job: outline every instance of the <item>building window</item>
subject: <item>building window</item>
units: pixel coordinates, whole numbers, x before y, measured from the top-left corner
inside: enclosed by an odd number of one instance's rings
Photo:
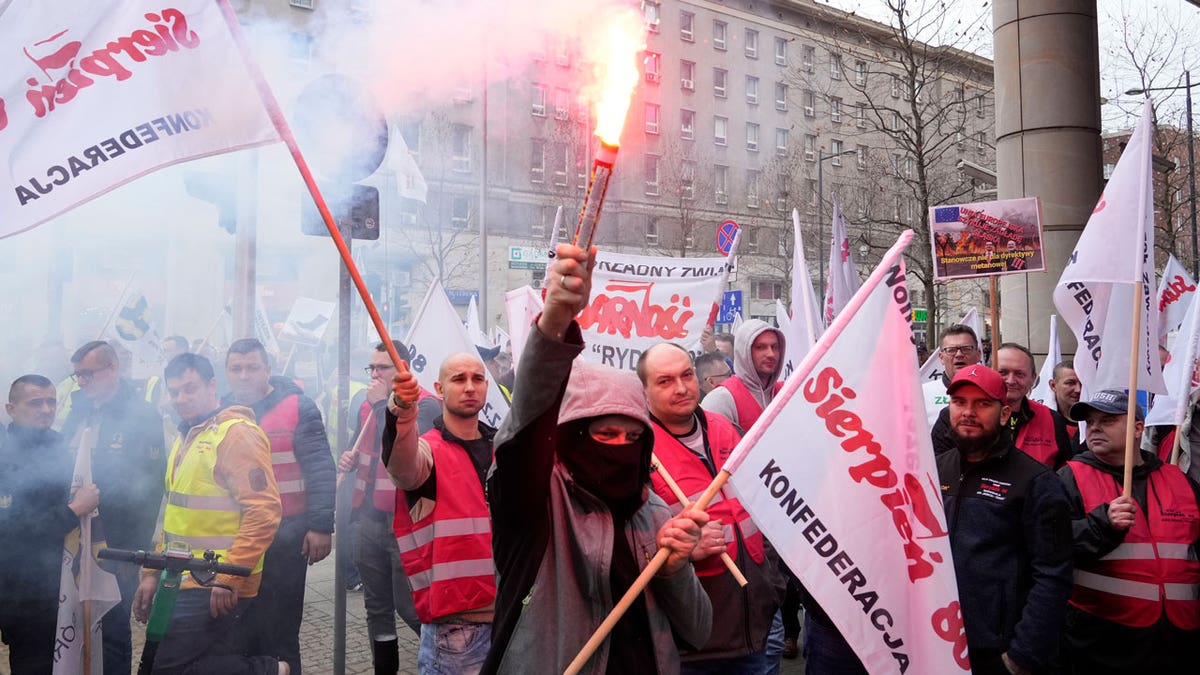
[[[645,239],[647,245],[657,245],[659,237],[657,221],[653,219],[649,219],[646,225],[646,230]]]
[[[785,66],[787,62],[787,40],[777,36],[774,41],[775,48],[774,55],[774,60],[777,65]]]
[[[778,81],[775,85],[775,106],[776,110],[783,111],[787,111],[787,99],[788,89],[787,84]]]
[[[985,150],[986,146],[986,142],[985,133],[981,131],[976,134],[976,147],[977,151],[981,153]]]
[[[838,124],[842,123],[842,99],[837,97],[832,97],[830,100],[830,116],[831,122]]]
[[[655,34],[659,32],[660,16],[660,6],[655,2],[645,2],[643,11],[645,23],[649,32]]]
[[[747,186],[747,208],[759,208],[759,180],[760,172],[757,170],[748,170],[746,174],[747,178],[746,182]]]
[[[868,68],[866,62],[860,60],[855,63],[855,84],[859,86],[866,86]]]
[[[530,180],[534,183],[541,183],[544,181],[545,165],[545,144],[543,140],[532,139],[531,158],[531,171]]]
[[[775,300],[782,297],[783,286],[782,282],[774,280],[752,280],[752,294],[755,299],[760,300]],[[757,249],[757,241],[755,247]]]
[[[728,118],[720,116],[714,116],[714,141],[716,145],[721,146],[727,145],[728,131]]]
[[[715,165],[714,169],[714,189],[715,203],[719,205],[727,204],[728,200],[728,166]]]
[[[859,103],[857,105],[855,111],[855,124],[857,128],[866,128],[866,111],[867,107],[865,103]]]
[[[469,172],[471,168],[471,128],[466,125],[452,125],[451,132],[452,170],[460,172]]]
[[[752,76],[746,76],[746,100],[749,105],[758,105],[758,92],[759,78]]]
[[[547,94],[546,85],[534,83],[532,90],[532,100],[531,113],[536,116],[545,116],[546,112]]]
[[[789,130],[782,128],[776,128],[776,154],[780,156],[785,156],[788,150],[789,134]]]
[[[694,200],[694,189],[696,165],[694,161],[683,160],[681,164],[680,181],[680,197],[685,200]]]
[[[869,150],[867,145],[857,145],[856,162],[858,170],[865,170],[867,167],[868,156]]]
[[[891,171],[894,177],[900,177],[902,158],[900,153],[893,153],[891,159]]]
[[[680,135],[683,140],[692,140],[694,137],[694,130],[695,112],[691,110],[681,109],[681,120]]]
[[[680,38],[686,42],[694,42],[694,24],[695,16],[692,12],[681,11],[680,16]]]
[[[745,33],[744,47],[745,57],[753,59],[757,59],[758,55],[758,31],[746,28]]]
[[[718,98],[726,98],[727,80],[727,70],[719,68],[714,68],[713,74],[714,90],[714,95]]]
[[[566,89],[556,87],[554,100],[555,110],[554,117],[559,120],[567,120],[570,116],[570,92]]]
[[[906,156],[904,160],[904,178],[911,178],[913,171],[913,160],[911,156]]]
[[[811,90],[804,90],[802,102],[803,103],[804,115],[807,117],[815,117],[815,99],[816,101],[815,93]]]
[[[900,80],[898,75],[892,73],[891,78],[890,94],[892,98],[899,98],[900,94]]]
[[[660,127],[660,105],[652,103],[645,103],[645,132],[648,134],[658,134]]]
[[[681,61],[680,65],[681,77],[681,89],[688,91],[694,91],[695,63],[690,61]]]
[[[806,203],[811,208],[816,208],[818,201],[818,189],[819,185],[815,179],[805,179],[806,189]]]
[[[831,153],[833,157],[830,163],[835,166],[842,166],[842,154],[844,151],[843,141],[837,139],[831,140]]]
[[[815,47],[806,45],[802,47],[802,69],[806,72],[810,73],[814,72]]]
[[[962,129],[960,129],[955,132],[955,138],[957,147],[962,148],[965,142],[965,135]]]
[[[547,223],[553,223],[553,215],[550,215],[550,220],[546,220],[551,207],[535,207],[535,212],[534,216],[530,221],[530,235],[536,238],[543,238],[547,229]]]
[[[569,150],[566,143],[553,143],[551,149],[551,164],[553,184],[560,187],[565,187],[568,183]]]
[[[645,69],[645,78],[647,82],[656,84],[660,82],[661,78],[661,56],[657,53],[649,51],[645,53],[644,65]]]
[[[985,112],[985,102],[984,97],[981,93],[976,100],[976,116],[983,119]]]
[[[466,229],[469,223],[471,214],[471,198],[467,196],[456,195],[451,198],[451,206],[450,223],[452,228],[461,230]]]
[[[830,80],[841,80],[842,60],[842,55],[830,52],[830,57],[829,63],[830,71]]]
[[[644,194],[651,196],[657,196],[659,193],[659,156],[649,155],[645,155],[645,175]]]
[[[807,161],[812,162],[816,161],[816,135],[806,134],[804,136],[804,159]]]
[[[713,25],[713,45],[715,49],[722,51],[726,51],[726,42],[728,27],[725,21],[714,20]]]
[[[890,117],[891,122],[890,125],[890,129],[893,131],[901,131],[901,117],[899,113],[895,111],[892,111]]]
[[[555,63],[560,66],[565,68],[569,68],[571,63],[569,51],[569,44],[566,38],[560,38],[555,41]]]
[[[746,123],[746,146],[748,151],[758,152],[759,142],[760,128],[758,123]]]
[[[788,199],[788,194],[786,188],[781,187],[777,193],[774,200],[775,210],[779,213],[785,213],[786,211]],[[783,249],[782,242],[780,242],[779,248]],[[780,255],[785,255],[781,251]]]

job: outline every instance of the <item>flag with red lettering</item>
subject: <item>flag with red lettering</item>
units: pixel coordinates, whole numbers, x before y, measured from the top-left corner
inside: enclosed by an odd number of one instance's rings
[[[870,673],[966,673],[969,669],[965,634],[933,451],[921,396],[912,341],[911,314],[902,255],[913,235],[906,231],[812,349],[724,465],[741,502],[792,570],[825,610]]]
[[[101,0],[69,4],[16,0],[0,4],[0,238],[26,230],[147,173],[178,162],[279,141],[280,137],[262,103],[223,13],[223,3],[212,0],[179,0],[166,4],[144,0]]]
[[[514,369],[518,366],[524,346],[533,327],[533,322],[541,312],[543,308],[543,301],[538,292],[528,285],[505,292],[505,306],[509,329],[507,337],[510,341],[513,365]]]
[[[839,202],[835,194],[833,202],[832,234],[829,258],[829,273],[826,285],[823,307],[824,322],[827,326],[846,304],[861,284],[858,274],[844,219],[841,212]]]
[[[1159,308],[1159,342],[1165,342],[1167,335],[1181,326],[1196,291],[1195,282],[1184,266],[1176,259],[1174,255],[1170,255],[1162,273],[1158,288]]]
[[[784,365],[780,380],[784,380],[794,371],[824,328],[805,256],[804,246],[798,211],[794,208],[792,214],[794,239],[792,261],[790,315],[787,322],[780,322],[780,327],[785,333],[787,349],[784,355]]]
[[[1047,406],[1053,410],[1057,411],[1057,400],[1048,382],[1054,377],[1054,367],[1063,360],[1058,335],[1057,314],[1050,317],[1050,335],[1047,354],[1042,367],[1038,375],[1038,380],[1028,396],[1029,399]]]
[[[1200,354],[1200,304],[1193,299],[1188,302],[1184,319],[1171,351],[1171,356],[1163,370],[1163,374],[1168,393],[1155,396],[1151,407],[1146,416],[1145,424],[1149,426],[1162,425],[1178,426],[1183,423],[1192,395],[1200,386],[1200,375],[1197,371],[1197,358]]]
[[[729,255],[723,258],[687,258],[640,256],[599,251],[593,272],[590,303],[577,317],[587,348],[583,353],[584,360],[632,371],[642,351],[662,341],[674,342],[695,354],[701,354],[700,338],[705,325],[715,322],[731,265],[735,257],[740,236],[735,236]]]
[[[1074,366],[1084,390],[1083,401],[1092,392],[1108,389],[1139,389],[1154,393],[1166,393],[1158,352],[1158,304],[1154,295],[1153,273],[1154,231],[1152,177],[1152,105],[1147,97],[1139,121],[1071,255],[1054,292],[1054,304],[1079,341]],[[1141,316],[1136,348],[1136,383],[1130,383],[1130,365],[1133,342],[1133,314],[1135,305]],[[1142,282],[1142,297],[1134,298],[1137,282]]]

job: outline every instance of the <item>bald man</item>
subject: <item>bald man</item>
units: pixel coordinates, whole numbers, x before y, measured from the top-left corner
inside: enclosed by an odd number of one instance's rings
[[[393,375],[393,394],[390,400],[384,448],[391,448],[390,456],[384,455],[387,467],[408,508],[397,508],[395,527],[402,563],[410,581],[415,606],[422,625],[418,662],[418,672],[478,673],[490,647],[496,589],[489,514],[483,486],[494,455],[492,444],[495,430],[477,419],[487,400],[486,366],[476,354],[460,353],[449,356],[441,365],[435,391],[442,399],[442,415],[434,420],[433,429],[418,437],[415,406],[406,406],[403,401],[416,399],[419,389],[414,376],[406,370]]]

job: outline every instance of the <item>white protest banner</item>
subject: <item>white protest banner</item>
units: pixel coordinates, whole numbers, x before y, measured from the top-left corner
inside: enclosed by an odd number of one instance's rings
[[[1054,290],[1054,304],[1077,338],[1078,348],[1073,364],[1083,387],[1082,401],[1102,389],[1138,389],[1158,394],[1166,392],[1158,352],[1158,302],[1154,301],[1153,267],[1154,231],[1152,176],[1152,105],[1147,97],[1138,126],[1124,150]],[[1140,316],[1136,363],[1137,383],[1130,383],[1130,364],[1133,341],[1133,315],[1135,300]],[[1134,299],[1136,283],[1142,283],[1142,297]]]
[[[162,338],[154,327],[149,303],[145,295],[136,284],[131,283],[126,285],[123,295],[119,300],[111,321],[106,326],[104,338],[118,344],[131,354],[130,370],[133,377],[143,379],[159,373],[163,365],[163,355]]]
[[[541,296],[531,287],[527,285],[508,291],[505,296],[505,304],[509,327],[508,337],[511,341],[511,351],[514,370],[516,368],[531,330],[535,330],[532,325],[538,314],[542,311],[543,303]]]
[[[591,301],[577,318],[587,347],[583,353],[584,360],[633,371],[642,351],[662,341],[674,342],[697,355],[701,352],[700,337],[705,325],[714,322],[725,287],[730,261],[736,254],[738,235],[727,258],[679,258],[630,255],[599,251],[593,273]]]
[[[1038,382],[1028,396],[1029,399],[1045,405],[1053,410],[1057,411],[1057,400],[1050,388],[1049,382],[1053,377],[1054,366],[1063,360],[1058,336],[1057,315],[1051,314],[1050,319],[1050,334],[1047,355],[1038,376]]]
[[[177,0],[168,6],[147,0],[104,0],[70,4],[17,0],[0,4],[0,238],[27,230],[131,180],[173,163],[279,141],[280,137],[263,105],[224,17],[222,3],[211,0]]]
[[[1164,268],[1158,288],[1159,308],[1159,336],[1160,344],[1165,342],[1167,335],[1181,325],[1196,292],[1195,281],[1174,255],[1170,255]]]
[[[490,338],[481,330],[481,325],[478,308],[474,294],[472,294],[469,301],[465,319],[465,326],[468,336],[475,345],[481,347],[489,347],[493,344]]]
[[[456,353],[466,353],[478,357],[478,353],[462,322],[439,281],[435,278],[413,319],[410,331],[405,341],[411,352],[409,367],[416,376],[421,386],[431,392],[435,391],[434,384],[437,380],[441,365],[446,358]],[[501,390],[489,372],[485,369],[488,386],[486,402],[478,418],[496,429],[508,412],[509,406]]]
[[[939,353],[936,348],[934,351],[921,366],[919,370],[919,380],[923,382],[940,379],[944,373],[944,368],[939,357]],[[968,326],[975,332],[977,339],[982,340],[984,335],[982,317],[976,308],[971,308],[958,323]]]
[[[911,329],[911,317],[902,254],[913,234],[907,230],[882,259],[879,267],[830,326],[724,464],[739,499],[791,569],[820,604],[870,673],[967,673],[969,669],[966,640],[935,462],[916,372]]]
[[[1165,425],[1177,426],[1183,423],[1192,394],[1200,385],[1200,375],[1197,371],[1197,357],[1200,353],[1200,304],[1193,299],[1188,304],[1181,330],[1174,343],[1170,358],[1162,371],[1167,390],[1167,394],[1159,394],[1154,397],[1153,405],[1147,413],[1145,422],[1146,426]]]
[[[779,323],[785,334],[786,347],[780,381],[784,381],[801,361],[824,327],[806,260],[798,210],[793,209],[792,215],[793,227],[793,247],[790,309],[791,314],[787,323]]]
[[[839,201],[835,194],[833,202],[832,234],[829,258],[829,275],[826,285],[823,307],[824,324],[828,325],[842,309],[861,285],[845,222],[841,212]]]
[[[279,358],[282,353],[271,325],[261,293],[261,289],[256,288],[256,298],[253,327],[255,336],[273,358]]]
[[[297,344],[312,346],[319,345],[336,312],[336,303],[299,296],[295,301],[279,333],[279,339]]]
[[[103,672],[103,640],[101,621],[104,614],[121,602],[120,590],[115,576],[99,567],[95,557],[96,551],[106,547],[99,515],[88,514],[80,518],[80,525],[65,537],[63,550],[53,669],[53,675],[98,675]],[[92,453],[98,434],[98,427],[86,427],[80,432],[72,483],[72,494],[82,486],[92,484]],[[85,644],[90,652],[85,660]],[[85,674],[84,662],[89,664]],[[90,628],[84,617],[90,619]]]

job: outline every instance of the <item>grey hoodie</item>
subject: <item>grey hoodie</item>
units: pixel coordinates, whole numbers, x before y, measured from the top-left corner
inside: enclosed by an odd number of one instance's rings
[[[743,323],[735,332],[734,347],[734,377],[741,381],[764,409],[773,398],[776,384],[784,367],[786,351],[785,335],[781,331],[758,319],[751,319]],[[779,338],[780,352],[777,367],[764,384],[756,374],[751,354],[751,347],[755,339],[765,331],[774,331]],[[737,407],[730,391],[723,384],[705,396],[700,404],[704,410],[722,415],[733,423],[743,434],[746,430],[740,427]]]

